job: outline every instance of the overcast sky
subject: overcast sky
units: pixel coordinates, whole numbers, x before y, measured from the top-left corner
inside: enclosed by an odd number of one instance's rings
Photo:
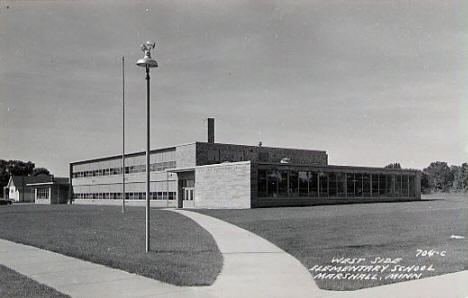
[[[152,148],[206,140],[206,117],[216,117],[216,142],[272,146],[327,150],[330,164],[346,165],[383,166],[391,162],[400,162],[403,167],[424,169],[431,161],[440,160],[455,164],[468,161],[468,54],[468,1],[462,1],[197,1],[172,1],[85,2],[79,1],[0,1],[0,159],[30,160],[58,175],[68,175],[68,162],[121,153],[122,115],[121,57],[126,56],[127,152],[142,151],[145,147],[145,102],[146,90],[144,70],[134,64],[142,55],[139,45],[146,40],[154,40],[158,46],[154,55],[161,67],[152,70]]]

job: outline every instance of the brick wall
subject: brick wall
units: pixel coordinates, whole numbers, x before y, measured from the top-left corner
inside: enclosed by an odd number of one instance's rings
[[[251,164],[248,162],[225,163],[221,164],[197,167],[195,170],[195,193],[194,208],[215,208],[220,209],[224,208],[241,209],[251,207]]]
[[[265,147],[253,146],[229,144],[212,143],[196,142],[196,164],[201,165],[214,164],[226,161],[234,162],[239,161],[266,162],[275,162],[279,163],[283,158],[289,158],[289,162],[293,164],[320,165],[328,165],[328,157],[325,151],[296,149]]]

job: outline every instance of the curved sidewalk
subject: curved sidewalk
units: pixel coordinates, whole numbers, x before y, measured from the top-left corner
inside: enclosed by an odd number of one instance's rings
[[[307,270],[298,260],[268,241],[248,231],[226,222],[203,214],[177,209],[172,211],[185,215],[199,224],[213,236],[224,259],[222,271],[212,286],[204,288],[205,293],[213,297],[321,297],[326,296],[328,291],[320,290],[316,285],[311,275]]]
[[[56,253],[51,251],[0,239],[0,263],[22,274],[72,297],[195,297],[211,298],[232,297],[321,297],[325,291],[319,290],[305,267],[297,260],[271,243],[252,233],[221,220],[194,212],[182,210],[171,210],[190,218],[207,230],[214,238],[224,258],[222,270],[213,285],[202,287],[183,287],[173,285],[127,272]]]

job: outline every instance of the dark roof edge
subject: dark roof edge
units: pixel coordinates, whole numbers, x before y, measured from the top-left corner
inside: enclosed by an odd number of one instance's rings
[[[210,144],[229,145],[236,146],[251,147],[255,147],[271,149],[275,149],[294,150],[301,151],[312,152],[327,153],[327,151],[325,150],[304,149],[297,148],[281,147],[258,146],[252,145],[237,144],[225,143],[219,143],[217,142],[213,143],[198,141],[196,143],[206,144]]]

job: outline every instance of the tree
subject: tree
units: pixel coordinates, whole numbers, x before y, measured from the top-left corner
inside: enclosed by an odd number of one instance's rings
[[[400,163],[392,163],[390,164],[389,164],[383,168],[394,169],[402,169]]]
[[[429,179],[427,174],[423,171],[421,174],[421,192],[425,194],[429,193],[431,192],[431,188],[429,184]]]
[[[32,172],[32,176],[45,175],[50,175],[49,169],[48,171],[46,168],[40,167],[38,168],[34,168]]]
[[[458,192],[462,191],[464,190],[464,186],[461,167],[459,166],[453,165],[450,167],[452,182],[451,191]]]
[[[5,160],[0,160],[0,196],[3,197],[3,187],[8,183],[9,177],[10,176],[7,170],[7,168],[8,162]]]
[[[3,197],[3,189],[8,183],[10,176],[36,176],[40,174],[46,174],[50,175],[50,172],[45,168],[35,168],[35,164],[31,161],[25,162],[18,160],[10,160],[8,161],[4,160],[0,160],[0,197]]]
[[[459,171],[457,179],[458,179],[457,183],[459,183],[460,189],[460,190],[464,191],[468,191],[468,163],[464,163],[459,167]],[[455,180],[454,178],[454,182],[455,184]]]
[[[25,162],[18,160],[10,160],[7,165],[7,169],[10,175],[19,176],[27,176],[31,175],[33,170],[35,166],[35,164],[30,161],[26,162]]]
[[[431,163],[428,167],[423,170],[426,175],[427,175],[428,181],[429,186],[432,191],[444,191],[442,192],[448,191],[451,187],[453,182],[453,178],[451,170],[447,163],[445,162],[436,161]]]

